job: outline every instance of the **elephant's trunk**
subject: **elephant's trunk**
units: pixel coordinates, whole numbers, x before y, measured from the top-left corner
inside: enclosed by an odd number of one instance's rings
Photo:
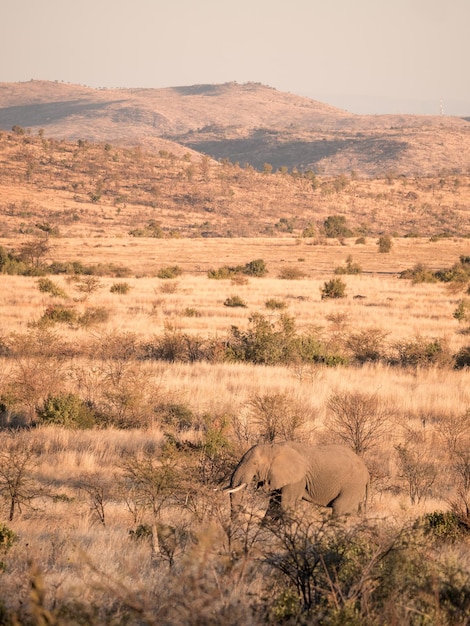
[[[230,495],[232,520],[235,520],[241,509],[242,498],[244,490],[253,479],[256,473],[249,463],[243,460],[235,470],[230,481],[230,485],[226,490]]]

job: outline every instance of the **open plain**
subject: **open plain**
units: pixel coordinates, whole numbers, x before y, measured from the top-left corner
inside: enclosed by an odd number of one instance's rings
[[[17,131],[0,135],[0,284],[0,497],[0,624],[466,624],[470,607],[470,339],[469,287],[470,179],[467,172],[442,172],[433,177],[388,176],[376,179],[258,171],[238,165],[88,142],[69,143]],[[246,493],[246,516],[237,524],[231,519],[229,497],[221,491],[242,453],[256,443],[293,439],[319,443],[337,441],[351,445],[364,457],[372,477],[366,514],[333,522],[307,502],[287,523],[259,524],[268,496],[261,490]]]

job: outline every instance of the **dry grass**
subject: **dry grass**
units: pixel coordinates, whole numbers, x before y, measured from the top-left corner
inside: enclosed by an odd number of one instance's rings
[[[127,237],[130,232],[168,237],[233,237],[302,235],[305,229],[313,226],[316,235],[309,242],[323,241],[323,222],[330,215],[345,215],[349,226],[357,233],[374,236],[385,232],[402,236],[450,234],[460,236],[468,236],[469,177],[466,170],[456,174],[447,172],[424,178],[390,176],[364,180],[353,176],[319,177],[314,181],[301,175],[276,173],[268,175],[237,165],[204,161],[205,167],[190,155],[179,157],[166,153],[159,155],[137,148],[127,149],[107,144],[77,144],[36,137],[0,133],[0,206],[3,216],[1,231],[4,237],[16,238],[20,234],[44,234],[44,227],[60,237],[87,239],[89,247],[108,244],[96,238]],[[158,226],[156,231],[148,228],[151,223]]]
[[[30,474],[38,486],[32,509],[25,505],[9,524],[20,539],[3,558],[7,568],[0,575],[4,602],[16,611],[27,604],[29,562],[33,562],[44,574],[46,595],[43,605],[49,608],[78,602],[118,612],[131,605],[138,609],[142,623],[158,623],[159,612],[148,613],[182,588],[172,578],[166,587],[168,563],[149,541],[134,542],[128,534],[142,524],[168,523],[195,540],[178,546],[174,570],[190,587],[177,596],[187,624],[191,624],[191,592],[198,600],[197,611],[216,599],[226,606],[240,598],[249,605],[250,593],[277,595],[275,589],[265,589],[259,574],[261,547],[256,538],[245,559],[233,559],[230,543],[228,498],[212,490],[226,479],[237,456],[252,443],[257,431],[250,414],[253,397],[267,395],[293,398],[308,412],[300,436],[318,442],[330,440],[328,401],[332,394],[375,393],[387,411],[387,431],[367,458],[374,477],[368,519],[403,526],[427,511],[447,510],[456,493],[458,478],[442,428],[447,419],[463,422],[470,406],[470,370],[453,370],[449,364],[409,369],[380,362],[363,365],[329,367],[316,363],[270,366],[214,361],[174,363],[136,358],[137,351],[124,355],[123,346],[143,345],[170,331],[225,341],[232,325],[247,330],[255,312],[274,322],[280,314],[265,306],[270,298],[286,304],[281,312],[293,318],[300,334],[314,327],[327,342],[341,341],[352,334],[377,330],[383,333],[381,349],[389,352],[396,343],[421,337],[446,340],[451,354],[468,344],[468,335],[452,315],[467,286],[451,291],[444,283],[414,284],[398,277],[399,272],[421,263],[433,269],[447,268],[468,252],[468,238],[395,238],[391,253],[379,254],[375,237],[368,237],[364,244],[355,244],[355,239],[310,241],[295,234],[266,238],[132,238],[126,232],[134,219],[130,208],[118,213],[108,202],[87,205],[77,224],[59,222],[64,235],[50,239],[49,261],[79,261],[89,264],[120,264],[129,270],[128,278],[101,277],[99,287],[84,300],[75,283],[63,276],[49,276],[68,296],[67,300],[38,291],[38,278],[0,274],[1,350],[27,337],[23,349],[0,357],[0,399],[12,413],[3,412],[2,450],[8,450],[12,437],[19,437],[33,452]],[[147,507],[137,511],[129,506],[129,490],[118,489],[125,463],[147,455],[159,463],[169,430],[176,443],[174,462],[185,478],[177,496],[155,517]],[[120,424],[84,431],[42,426],[25,428],[49,393],[72,392],[125,415]],[[12,202],[16,207],[7,214],[0,244],[8,249],[32,238],[31,225],[72,202],[69,191],[40,190],[28,182],[28,194],[45,193],[49,214],[42,204],[21,206],[21,175],[16,172],[3,187],[3,209]],[[398,444],[411,446],[438,469],[438,477],[419,502],[412,505],[395,451]],[[37,323],[51,304],[71,306],[80,315],[95,308],[108,312],[108,318],[92,326],[53,324],[50,343],[36,345],[33,337]],[[244,263],[263,258],[269,271],[266,277],[243,280],[214,280],[207,277],[207,270]],[[350,255],[364,270],[359,275],[344,275],[347,296],[339,300],[321,300],[321,286]],[[165,423],[156,408],[171,405],[189,408],[194,422],[183,433]],[[229,580],[227,597],[218,580],[210,600],[191,576],[204,569]],[[206,436],[216,434],[231,443],[233,453],[209,459]],[[89,487],[102,488],[105,524],[99,522]],[[174,280],[156,278],[159,268],[178,265],[183,274]],[[277,277],[285,267],[296,267],[306,275],[302,280],[285,280]],[[225,299],[236,294],[247,304],[246,308],[224,306]],[[111,286],[124,281],[131,287],[127,294],[111,293]],[[370,190],[385,181],[356,182]],[[0,500],[2,519],[8,516],[8,501]],[[325,214],[338,208],[332,202],[323,206]],[[220,452],[220,438],[208,441]],[[23,427],[12,435],[8,427],[17,424]],[[20,234],[22,219],[27,221],[26,234]],[[100,623],[101,618],[87,617],[89,623]],[[404,218],[398,209],[391,219]],[[469,443],[465,432],[460,443]],[[460,201],[468,196],[464,187]]]

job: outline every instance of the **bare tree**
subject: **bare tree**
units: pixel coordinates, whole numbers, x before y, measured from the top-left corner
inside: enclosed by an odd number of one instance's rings
[[[398,456],[398,464],[400,471],[400,477],[407,483],[408,487],[411,504],[416,504],[423,500],[425,500],[429,492],[437,477],[437,470],[435,464],[429,457],[429,451],[422,446],[416,445],[400,445],[396,446]]]
[[[3,433],[0,452],[0,496],[4,498],[8,504],[9,512],[8,517],[9,521],[13,521],[16,511],[21,512],[24,505],[31,506],[32,500],[41,494],[41,489],[32,475],[32,469],[34,462],[34,454],[31,446],[21,434],[7,434]]]
[[[20,246],[19,253],[20,258],[32,266],[36,268],[40,267],[44,258],[50,250],[50,246],[47,237],[41,237],[24,243]]]
[[[390,412],[388,408],[381,403],[377,393],[372,394],[360,392],[343,392],[334,394],[329,398],[328,407],[332,414],[327,423],[332,432],[347,445],[351,447],[359,455],[363,455],[379,443],[389,428],[388,419]]]

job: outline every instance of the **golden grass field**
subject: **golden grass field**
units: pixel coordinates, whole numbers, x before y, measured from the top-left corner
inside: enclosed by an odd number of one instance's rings
[[[261,436],[252,410],[254,398],[275,397],[298,408],[303,417],[296,436],[316,443],[334,440],[329,402],[333,395],[361,394],[375,397],[384,415],[383,427],[365,456],[374,480],[366,519],[381,528],[402,528],[425,513],[464,507],[470,496],[461,490],[464,471],[454,462],[457,454],[469,464],[470,420],[470,369],[455,370],[448,361],[425,367],[404,367],[384,362],[327,367],[318,363],[263,365],[206,360],[190,363],[138,358],[125,347],[151,343],[165,334],[225,342],[233,325],[246,331],[254,314],[265,316],[274,326],[281,314],[265,306],[270,298],[285,304],[282,313],[294,319],[299,334],[314,330],[327,344],[342,344],[349,336],[379,331],[383,353],[392,353],[398,344],[422,339],[444,341],[450,357],[469,344],[468,328],[452,315],[469,284],[415,283],[399,278],[399,273],[420,263],[433,270],[448,268],[469,252],[469,238],[394,237],[390,253],[378,253],[377,232],[358,245],[355,238],[310,240],[295,234],[260,238],[132,237],[126,232],[131,216],[98,234],[94,218],[101,210],[104,221],[112,208],[95,203],[77,225],[59,226],[63,234],[48,239],[47,261],[80,261],[85,264],[116,264],[129,270],[124,278],[102,276],[86,299],[69,276],[49,276],[67,295],[60,297],[39,291],[39,277],[1,274],[0,395],[2,406],[0,464],[1,520],[18,535],[9,550],[0,547],[0,615],[17,615],[18,623],[49,624],[169,624],[236,623],[242,613],[224,614],[236,605],[250,608],[253,597],[269,606],[278,602],[282,589],[262,580],[264,545],[253,524],[245,532],[251,543],[236,560],[230,538],[228,496],[213,490],[226,483],[237,458]],[[66,393],[95,402],[114,416],[107,427],[82,430],[41,424],[38,415],[48,396]],[[130,467],[136,469],[149,455],[158,471],[169,434],[178,443],[170,459],[181,476],[176,496],[169,498],[156,488],[157,502],[154,507],[122,480]],[[106,319],[89,326],[57,324],[41,329],[37,323],[48,308],[59,303],[81,314],[96,308],[106,311]],[[422,558],[435,559],[443,574],[450,562],[458,561],[464,587],[470,579],[467,536],[450,546],[422,548]],[[399,461],[397,445],[413,453],[417,468],[432,468],[434,477],[413,504],[410,498],[410,481]],[[39,233],[23,226],[21,214],[5,211],[0,247],[14,250]],[[262,278],[213,280],[207,270],[244,263],[263,258],[269,272]],[[321,299],[321,288],[350,257],[363,268],[361,274],[341,276],[347,286],[344,299]],[[168,555],[156,547],[155,528],[164,522],[192,540],[177,542],[169,570]],[[21,459],[26,463],[25,494],[10,520],[8,481]],[[184,431],[162,422],[161,405],[189,408],[193,423]],[[405,602],[398,599],[394,623],[438,623],[443,610],[438,601],[423,611],[430,621],[414,622]],[[159,279],[159,269],[178,265],[183,273],[175,279]],[[139,526],[154,529],[153,541],[131,539]],[[305,276],[294,281],[279,277],[287,267],[300,270]],[[227,307],[224,302],[236,294],[247,306]],[[128,283],[129,293],[120,294],[109,291],[117,283]],[[7,207],[9,186],[2,185],[2,208]],[[252,508],[257,515],[264,501],[259,495]],[[210,449],[208,441],[215,433],[219,437]],[[317,515],[308,504],[306,515]],[[10,201],[20,205],[21,194]]]
[[[44,426],[15,435],[34,450],[33,478],[51,494],[35,498],[34,508],[24,507],[9,524],[20,539],[9,551],[7,569],[0,575],[6,597],[26,600],[29,562],[33,562],[43,575],[46,593],[45,607],[78,599],[88,605],[107,605],[114,600],[152,604],[151,591],[164,571],[154,567],[150,545],[130,541],[128,533],[140,523],[152,523],[152,514],[143,508],[136,519],[123,494],[111,489],[121,472],[123,459],[158,449],[164,443],[163,429],[151,407],[163,401],[188,406],[196,416],[210,415],[213,421],[229,415],[249,424],[251,400],[256,396],[282,394],[299,401],[308,415],[301,435],[317,443],[332,438],[328,426],[328,399],[333,393],[375,393],[387,410],[387,433],[368,457],[376,476],[368,512],[369,519],[382,518],[400,525],[426,511],[449,509],[457,480],[450,469],[439,475],[420,503],[412,505],[397,464],[394,446],[412,441],[422,456],[447,467],[447,448],[441,425],[447,418],[465,415],[470,406],[470,371],[436,367],[415,370],[372,363],[361,367],[279,366],[199,362],[195,364],[123,361],[122,386],[135,384],[140,428],[77,431]],[[101,278],[99,288],[84,302],[73,302],[75,308],[102,307],[109,311],[109,320],[94,327],[73,329],[56,324],[54,332],[71,345],[94,346],[85,356],[54,361],[55,375],[45,375],[33,398],[39,405],[51,390],[98,395],[106,375],[116,374],[111,364],[94,352],[96,346],[129,333],[144,342],[162,334],[169,328],[200,337],[225,337],[232,324],[245,329],[253,312],[277,318],[264,304],[272,297],[287,303],[283,312],[294,317],[299,331],[314,325],[325,336],[381,328],[388,344],[421,336],[445,338],[453,353],[469,342],[453,313],[463,293],[453,292],[441,283],[415,285],[398,277],[398,272],[419,262],[432,267],[447,267],[468,250],[467,240],[395,240],[391,254],[378,254],[375,239],[359,246],[350,241],[313,246],[293,238],[258,240],[140,240],[111,238],[96,244],[78,239],[53,241],[52,259],[82,259],[90,263],[119,262],[141,277]],[[51,302],[64,301],[39,291],[37,277],[2,276],[1,305],[3,339],[13,334],[26,336]],[[201,484],[198,506],[211,499],[210,510],[195,516],[176,504],[162,509],[160,521],[193,530],[203,555],[188,549],[175,557],[207,561],[207,539],[216,551],[225,550],[220,521],[228,516],[228,499],[221,494],[213,495]],[[263,278],[249,278],[245,283],[207,278],[207,269],[254,259],[264,258],[270,274]],[[362,266],[363,274],[344,277],[348,294],[343,300],[321,300],[320,288],[349,254]],[[32,378],[45,363],[39,355],[31,360],[2,358],[0,383],[4,390],[22,367]],[[90,494],[82,486],[88,480],[104,489],[105,525],[97,522]],[[173,281],[154,278],[158,268],[176,264],[185,269],[182,275]],[[288,281],[275,277],[286,264],[303,268],[306,278]],[[68,293],[71,301],[78,296],[72,283],[61,276],[52,279]],[[229,308],[222,303],[234,293],[245,300],[247,308]],[[128,282],[131,291],[123,296],[109,292],[115,282]],[[197,429],[178,436],[196,442],[203,436]],[[227,435],[240,453],[244,444],[228,429]],[[7,442],[12,435],[6,431],[1,435]]]

